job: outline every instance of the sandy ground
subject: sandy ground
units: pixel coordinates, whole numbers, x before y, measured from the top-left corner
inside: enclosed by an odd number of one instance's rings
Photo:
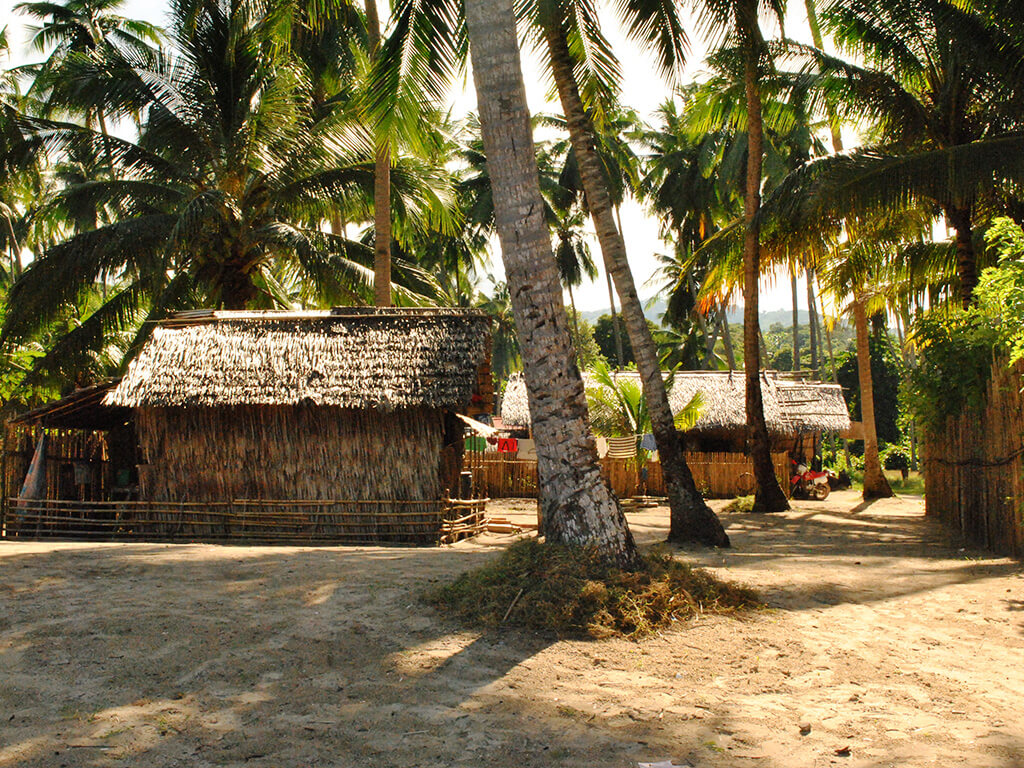
[[[483,635],[460,630],[417,602],[421,589],[483,562],[514,537],[492,535],[444,549],[235,547],[196,545],[0,543],[0,766],[549,766],[622,767],[667,760],[690,766],[1024,766],[1024,571],[1021,564],[956,547],[922,512],[921,500],[901,499],[865,505],[848,491],[777,516],[732,515],[725,519],[735,548],[724,553],[694,548],[679,554],[762,590],[772,609],[746,618],[704,617],[642,643],[567,641],[508,632]],[[666,510],[656,509],[629,516],[640,541],[656,542],[666,533]],[[522,501],[508,511],[530,512]]]

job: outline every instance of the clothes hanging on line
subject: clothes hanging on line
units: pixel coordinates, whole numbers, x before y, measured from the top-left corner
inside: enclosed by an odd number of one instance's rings
[[[612,458],[623,459],[634,458],[637,454],[637,436],[633,436],[608,438],[608,457]]]

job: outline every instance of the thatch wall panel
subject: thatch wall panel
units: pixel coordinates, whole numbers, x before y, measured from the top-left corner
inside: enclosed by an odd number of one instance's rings
[[[437,500],[441,498],[440,458],[444,416],[438,411],[419,407],[386,413],[329,407],[297,406],[258,407],[243,406],[226,408],[137,408],[137,423],[142,459],[140,478],[142,498],[149,501],[178,502],[259,499]]]

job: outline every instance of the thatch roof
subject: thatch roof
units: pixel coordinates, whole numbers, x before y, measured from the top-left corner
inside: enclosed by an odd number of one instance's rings
[[[391,410],[408,407],[459,408],[469,403],[477,377],[477,369],[485,360],[489,346],[488,319],[482,313],[449,309],[416,310],[396,309],[342,308],[329,311],[285,312],[195,312],[179,314],[157,326],[117,387],[106,399],[107,404],[131,407],[271,405],[293,405],[302,402],[349,408]]]
[[[131,412],[129,408],[111,407],[103,404],[104,399],[111,390],[117,386],[119,380],[115,379],[76,390],[60,399],[21,414],[10,420],[12,424],[36,425],[44,427],[68,429],[107,430],[123,425],[131,419]]]
[[[788,381],[775,372],[762,372],[762,391],[766,421],[770,432],[776,435],[788,435],[801,432],[841,431],[849,428],[849,418],[841,390],[837,385],[816,382]],[[678,372],[673,377],[669,398],[673,413],[679,412],[700,391],[704,402],[700,417],[691,432],[696,434],[745,428],[746,422],[745,399],[745,379],[742,371],[727,372]],[[505,426],[511,429],[527,428],[530,422],[525,383],[519,374],[509,380],[503,400],[501,416]],[[636,372],[618,372],[615,377],[639,379]],[[593,380],[585,373],[584,382],[587,389],[595,385]]]
[[[793,431],[800,433],[821,431],[843,433],[852,428],[847,405],[840,386],[836,384],[813,382],[791,381],[781,378],[776,380],[775,394],[783,413],[784,418]]]

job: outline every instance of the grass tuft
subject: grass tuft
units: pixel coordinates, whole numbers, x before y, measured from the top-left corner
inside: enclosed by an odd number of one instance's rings
[[[663,629],[672,623],[705,612],[722,613],[761,606],[754,591],[718,579],[705,570],[693,568],[666,555],[652,554],[644,555],[642,569],[632,573],[605,564],[592,549],[567,547],[528,539],[513,544],[495,561],[458,577],[454,582],[429,591],[424,599],[442,611],[470,625],[487,627],[508,626],[554,632],[561,636],[620,637],[636,639]]]
[[[748,496],[741,496],[734,499],[721,511],[724,513],[752,513],[755,500],[754,495]]]

